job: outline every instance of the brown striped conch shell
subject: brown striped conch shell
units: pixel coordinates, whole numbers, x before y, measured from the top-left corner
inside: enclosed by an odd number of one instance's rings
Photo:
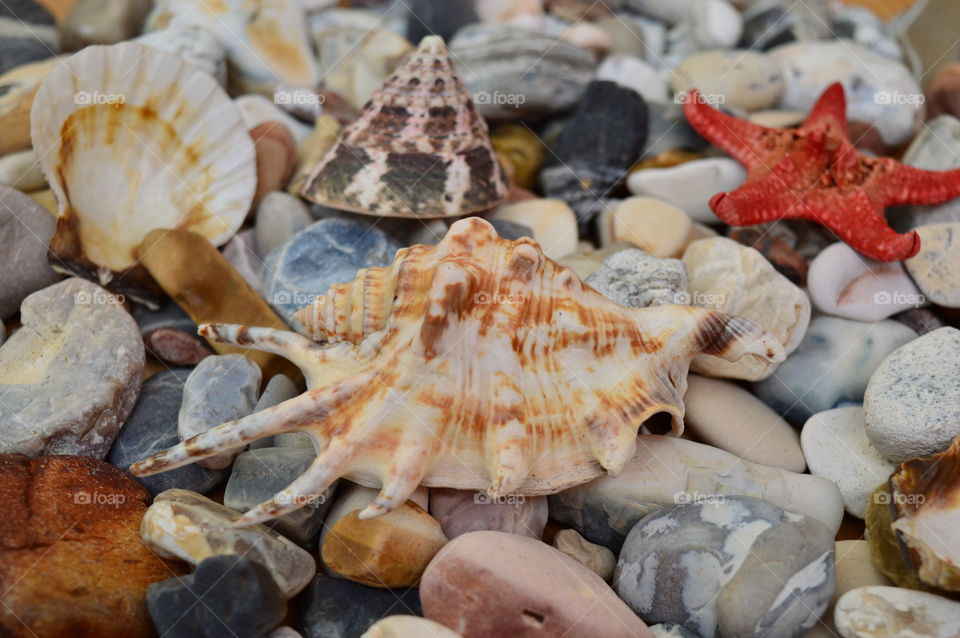
[[[231,450],[264,436],[293,431],[310,434],[319,453],[311,468],[271,500],[247,512],[239,522],[256,523],[298,509],[342,475],[365,486],[383,487],[377,499],[360,514],[363,519],[383,514],[402,504],[418,485],[485,490],[493,495],[554,493],[589,480],[605,472],[617,474],[634,452],[638,428],[649,416],[663,411],[671,416],[674,434],[681,433],[686,376],[692,356],[706,352],[734,360],[747,356],[779,361],[784,356],[780,343],[748,320],[701,308],[671,305],[633,310],[617,305],[584,283],[576,274],[545,257],[538,244],[528,238],[503,240],[486,220],[470,218],[456,222],[437,246],[416,245],[399,251],[391,267],[360,270],[353,282],[337,285],[298,317],[323,344],[291,332],[217,324],[202,326],[201,334],[225,342],[281,354],[303,368],[309,391],[284,403],[215,428],[135,464],[131,469],[138,477],[169,470]]]
[[[307,178],[301,193],[307,199],[330,207],[379,216],[435,218],[460,216],[493,208],[506,196],[507,184],[491,144],[486,123],[477,113],[469,94],[456,74],[442,37],[429,36],[424,38],[419,47],[374,93],[357,120],[345,129],[338,144],[327,153]]]

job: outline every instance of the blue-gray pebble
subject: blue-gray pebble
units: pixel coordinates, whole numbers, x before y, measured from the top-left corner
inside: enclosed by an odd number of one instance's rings
[[[305,638],[354,638],[361,635],[381,618],[392,615],[423,615],[417,588],[403,589],[377,589],[346,580],[318,574],[312,583],[298,598],[303,612],[303,634]]]

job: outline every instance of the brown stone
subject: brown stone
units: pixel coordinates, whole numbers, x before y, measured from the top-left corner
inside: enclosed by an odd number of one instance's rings
[[[925,117],[929,120],[945,113],[960,118],[960,62],[954,62],[945,65],[937,71],[925,93],[926,112]]]
[[[737,228],[731,231],[729,237],[741,244],[756,249],[773,265],[775,269],[792,282],[801,287],[805,286],[809,262],[783,239],[757,226]]]
[[[139,248],[141,262],[160,286],[197,324],[219,322],[288,330],[283,321],[206,238],[186,230],[155,229],[147,235]],[[274,374],[283,373],[296,382],[303,379],[299,369],[278,355],[241,348],[209,341],[214,351],[220,354],[243,353],[261,366],[264,379],[269,380]]]
[[[14,68],[0,76],[0,155],[26,149],[31,146],[30,131],[30,113],[34,97],[41,83],[57,63],[56,57],[43,61],[31,63]]]
[[[87,456],[52,456],[32,458],[4,454],[0,458],[0,633],[4,638],[136,638],[156,635],[147,610],[145,595],[149,584],[182,574],[185,570],[176,563],[163,561],[142,545],[139,533],[140,521],[150,499],[146,490],[115,467]]]
[[[177,366],[192,366],[196,365],[205,358],[213,353],[201,339],[183,331],[169,328],[160,328],[144,335],[144,343],[149,352],[161,360]]]
[[[893,150],[883,139],[877,127],[870,123],[858,121],[848,121],[848,133],[856,148],[873,154],[877,156],[885,156],[893,154]]]
[[[269,121],[258,125],[251,130],[250,134],[254,142],[256,151],[257,187],[252,208],[255,209],[260,200],[269,192],[285,188],[292,174],[296,163],[297,145],[289,130],[281,122]]]
[[[321,550],[323,561],[328,568],[347,579],[373,587],[405,587],[417,585],[426,566],[447,541],[438,522],[412,501],[407,502],[384,516],[366,520],[359,520],[359,510],[352,511],[333,525],[323,542]]]

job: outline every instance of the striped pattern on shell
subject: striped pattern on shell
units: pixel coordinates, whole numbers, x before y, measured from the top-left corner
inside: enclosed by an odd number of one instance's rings
[[[615,304],[583,282],[572,272],[547,258],[531,239],[503,240],[485,220],[470,218],[456,222],[438,246],[415,246],[399,251],[392,267],[361,270],[353,282],[339,285],[300,316],[321,344],[295,333],[211,324],[200,331],[221,341],[282,354],[303,369],[309,391],[280,405],[222,425],[133,465],[132,472],[141,476],[168,470],[231,450],[264,436],[297,431],[311,435],[319,455],[309,470],[271,500],[243,515],[242,522],[254,523],[295,510],[342,476],[383,491],[360,517],[378,516],[402,504],[418,485],[485,490],[494,495],[555,493],[607,472],[618,473],[634,452],[638,427],[654,413],[669,413],[675,434],[681,433],[686,376],[692,356],[706,352],[734,360],[748,356],[781,361],[783,349],[773,337],[748,320],[696,307],[671,305],[632,310]]]
[[[493,208],[506,196],[507,184],[490,141],[486,123],[477,113],[469,94],[456,74],[443,40],[437,36],[427,36],[406,62],[398,68],[373,95],[357,120],[345,129],[341,138],[309,175],[300,193],[308,200],[335,208],[379,216],[437,218],[463,215]]]

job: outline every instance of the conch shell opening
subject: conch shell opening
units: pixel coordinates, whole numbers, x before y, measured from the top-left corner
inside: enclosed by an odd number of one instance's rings
[[[139,477],[166,471],[231,450],[263,437],[291,431],[310,434],[319,453],[310,469],[270,500],[245,513],[237,522],[248,525],[295,511],[341,476],[382,491],[359,516],[365,519],[383,514],[402,504],[418,485],[484,490],[495,496],[551,494],[584,482],[605,472],[617,474],[633,454],[640,425],[656,412],[670,413],[674,434],[681,433],[687,372],[692,357],[705,352],[733,360],[748,356],[780,362],[785,354],[776,339],[746,319],[696,307],[671,305],[632,310],[615,304],[583,282],[576,274],[548,259],[533,239],[503,240],[486,220],[470,218],[455,222],[438,246],[414,246],[399,251],[391,267],[360,270],[353,282],[336,285],[301,314],[310,333],[324,344],[292,332],[218,324],[203,325],[200,334],[228,343],[283,355],[304,370],[308,391],[281,404],[215,428],[132,465],[131,471]]]

